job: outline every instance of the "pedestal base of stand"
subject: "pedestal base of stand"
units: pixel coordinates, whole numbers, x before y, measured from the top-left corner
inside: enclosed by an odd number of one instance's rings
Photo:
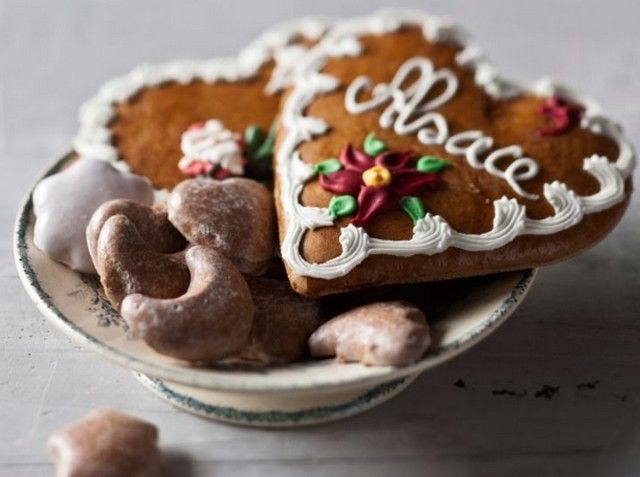
[[[390,399],[405,389],[417,376],[418,374],[368,387],[332,390],[311,390],[307,392],[281,393],[254,393],[217,391],[198,388],[167,382],[138,373],[134,373],[137,379],[157,395],[180,409],[208,418],[238,425],[261,427],[291,427],[317,424],[342,419],[371,409]]]

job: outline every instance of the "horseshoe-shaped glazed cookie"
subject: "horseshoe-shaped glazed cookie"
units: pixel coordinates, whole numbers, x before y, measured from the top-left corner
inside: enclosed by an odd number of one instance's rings
[[[167,219],[166,204],[156,204],[152,208],[131,200],[123,199],[117,199],[103,203],[94,213],[86,230],[87,245],[91,256],[95,263],[99,235],[105,222],[114,215],[123,215],[133,222],[139,233],[151,248],[160,253],[175,253],[185,248],[186,241]]]
[[[107,218],[100,230],[95,248],[94,263],[100,277],[105,293],[114,306],[118,309],[125,296],[135,293],[143,293],[150,297],[167,298],[179,296],[187,289],[189,282],[189,271],[184,262],[184,252],[169,254],[158,252],[141,234],[145,227],[138,228],[136,223],[125,215],[119,214]]]
[[[157,352],[180,359],[198,362],[213,362],[236,354],[246,345],[253,321],[254,307],[249,288],[241,274],[228,259],[211,248],[195,246],[187,250],[185,260],[192,277],[187,291],[177,298],[161,299],[138,294],[127,296],[122,303],[121,314],[135,333]]]

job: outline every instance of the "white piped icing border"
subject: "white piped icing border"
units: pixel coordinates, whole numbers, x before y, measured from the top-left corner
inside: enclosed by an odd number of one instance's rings
[[[543,78],[531,85],[523,85],[501,78],[482,50],[463,30],[448,19],[410,10],[384,10],[371,15],[337,23],[320,43],[307,54],[296,72],[294,87],[283,108],[282,120],[286,133],[277,156],[276,170],[280,185],[280,199],[286,218],[285,234],[281,246],[282,257],[297,275],[326,279],[333,279],[347,274],[370,255],[382,254],[407,257],[418,254],[433,255],[453,247],[469,251],[487,251],[502,247],[521,235],[545,235],[557,233],[578,223],[584,215],[608,209],[625,199],[624,181],[630,175],[635,163],[635,154],[632,146],[615,123],[604,114],[596,102]],[[526,208],[515,199],[502,198],[494,202],[493,230],[482,234],[467,234],[456,231],[442,217],[429,214],[415,224],[412,239],[399,241],[384,240],[369,236],[364,228],[350,225],[340,230],[341,255],[323,263],[310,263],[301,256],[300,245],[305,231],[334,224],[327,208],[305,207],[298,201],[305,183],[315,175],[312,167],[301,159],[297,149],[301,143],[326,132],[330,126],[321,119],[305,115],[305,110],[316,97],[333,91],[340,86],[338,79],[320,71],[330,57],[358,56],[362,51],[357,36],[395,31],[404,25],[419,25],[428,41],[440,42],[450,41],[460,45],[461,49],[456,58],[457,64],[474,72],[475,82],[494,98],[508,98],[525,92],[541,96],[559,96],[582,105],[585,110],[580,126],[594,133],[608,136],[618,144],[619,155],[612,163],[606,157],[594,155],[584,160],[584,170],[594,176],[600,184],[600,191],[590,196],[580,196],[558,180],[544,186],[543,195],[556,211],[553,216],[540,220],[527,217]]]
[[[212,59],[199,61],[177,61],[159,64],[138,66],[126,75],[112,79],[102,86],[96,96],[84,103],[80,110],[79,117],[80,126],[79,131],[73,142],[73,149],[84,158],[104,160],[116,163],[120,169],[127,169],[126,163],[119,161],[119,152],[111,143],[112,136],[109,124],[116,114],[115,104],[127,101],[143,88],[154,86],[170,81],[186,84],[195,80],[202,80],[206,82],[235,81],[251,78],[257,74],[261,66],[273,58],[277,61],[271,79],[266,88],[265,94],[274,94],[292,83],[292,75],[299,60],[301,47],[291,44],[296,37],[301,36],[313,40],[320,39],[327,29],[330,23],[327,19],[319,17],[294,20],[278,25],[268,30],[241,51],[237,57]]]

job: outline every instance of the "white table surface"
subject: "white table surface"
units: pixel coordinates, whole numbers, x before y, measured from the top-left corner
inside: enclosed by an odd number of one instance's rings
[[[0,229],[2,235],[0,261],[0,476],[51,475],[52,469],[43,448],[50,432],[97,407],[114,407],[154,421],[161,429],[161,442],[176,475],[368,475],[640,475],[640,223],[637,194],[621,224],[603,243],[576,259],[544,269],[524,305],[498,332],[466,354],[422,376],[403,394],[373,411],[342,422],[309,429],[278,431],[237,428],[201,419],[174,409],[149,393],[126,371],[78,347],[41,317],[23,290],[14,267],[10,237],[19,200],[39,170],[68,147],[77,127],[76,110],[105,80],[142,62],[182,57],[204,57],[231,54],[274,21],[311,13],[335,15],[362,13],[386,3],[382,1],[172,1],[0,1]],[[599,98],[624,125],[630,138],[640,137],[640,4],[636,1],[443,1],[403,2],[453,16],[468,26],[507,74],[519,79],[534,79],[547,73]]]

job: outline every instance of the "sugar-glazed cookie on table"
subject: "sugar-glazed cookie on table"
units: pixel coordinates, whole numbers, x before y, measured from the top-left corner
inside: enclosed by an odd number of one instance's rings
[[[620,129],[595,102],[573,90],[542,79],[530,85],[517,84],[500,76],[481,50],[463,30],[448,20],[418,12],[391,10],[339,23],[302,61],[293,86],[284,103],[276,153],[276,195],[282,255],[294,290],[311,297],[389,283],[402,283],[480,275],[543,265],[573,256],[598,242],[611,231],[625,211],[631,191],[630,175],[635,161],[633,148]]]

